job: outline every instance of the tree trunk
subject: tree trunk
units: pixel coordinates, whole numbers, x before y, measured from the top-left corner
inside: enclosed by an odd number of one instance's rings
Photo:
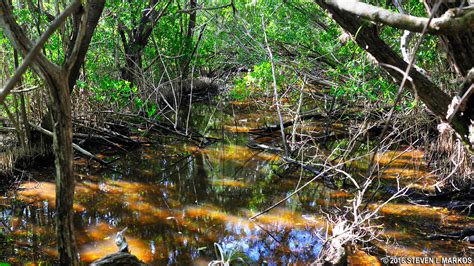
[[[48,83],[50,94],[52,120],[54,121],[53,126],[53,148],[55,156],[56,182],[56,231],[58,239],[58,249],[60,256],[59,260],[61,265],[79,265],[73,226],[73,206],[75,179],[73,169],[72,125],[70,90],[68,83],[68,75],[65,70],[58,73],[55,73]]]
[[[77,57],[75,61],[72,65],[69,71],[68,80],[68,87],[71,94],[74,87],[80,75],[80,69],[83,65],[86,58],[87,52],[94,33],[105,5],[105,0],[95,0],[93,1],[88,1],[87,9],[87,13],[86,32],[83,38],[77,53]],[[47,108],[49,109],[47,113],[43,119],[41,123],[41,127],[49,130],[53,131],[51,118],[52,116],[51,112],[51,108]],[[49,143],[48,139],[44,138],[44,134],[40,134],[41,143]],[[69,58],[71,50],[67,52]]]
[[[328,3],[324,0],[315,0],[316,3],[331,13],[333,19],[342,27],[347,31],[350,32],[359,46],[371,54],[379,63],[383,63],[384,68],[397,82],[401,82],[403,75],[392,67],[404,71],[407,67],[407,63],[382,40],[378,35],[376,26],[359,18],[351,13],[344,11]],[[414,69],[412,69],[409,74],[414,86],[412,88],[428,108],[443,121],[447,121],[446,117],[451,100],[450,96],[444,92],[437,86],[427,78]],[[465,144],[471,145],[469,138],[470,116],[458,114],[449,121],[451,126],[458,134]]]
[[[460,76],[464,77],[474,65],[474,29],[472,27],[460,32],[454,31],[440,35],[440,40],[443,47],[447,53],[449,62]],[[446,13],[447,9],[460,7],[464,1],[457,0],[455,1],[446,1],[439,6],[438,10],[435,11],[434,17],[439,17]],[[428,8],[433,9],[434,4],[439,0],[426,0],[427,6]],[[427,10],[429,14],[431,10]]]
[[[468,75],[469,71],[474,71],[474,28],[471,27],[461,32],[454,31],[440,35],[440,41],[448,56],[449,63],[459,76],[464,77],[464,83],[458,91],[458,96],[461,97],[465,94],[471,85],[474,84],[474,77]],[[456,119],[455,123],[466,125],[470,128],[462,132],[458,132],[461,136],[469,138],[472,149],[474,133],[472,126],[474,119],[474,97],[472,94],[466,98],[463,109],[454,115]],[[439,17],[446,13],[447,9],[460,7],[464,1],[459,0],[455,1],[448,1],[441,4],[435,12],[434,17]],[[435,1],[431,0],[426,0],[427,8],[433,9]]]
[[[137,85],[137,80],[139,80],[140,75],[142,68],[142,50],[146,47],[139,44],[137,44],[135,40],[130,43],[124,43],[125,53],[125,60],[126,66],[122,72],[122,79],[128,81],[132,84]]]
[[[196,9],[197,5],[197,4],[196,0],[190,0],[189,5],[190,3],[190,9],[188,26],[187,31],[185,38],[184,49],[184,53],[183,60],[181,64],[181,79],[184,80],[188,77],[190,64],[192,60],[193,42],[193,38],[196,25],[197,13]]]
[[[121,77],[132,84],[136,85],[141,73],[143,72],[142,67],[142,53],[145,48],[152,33],[153,29],[157,22],[164,14],[173,0],[169,0],[159,12],[157,11],[159,0],[150,0],[146,9],[142,12],[142,16],[138,22],[130,29],[121,22],[118,23],[118,29],[123,47],[125,52],[125,65],[121,70]]]
[[[79,75],[79,70],[84,61],[91,38],[105,4],[105,0],[89,0],[86,11],[80,6],[82,2],[75,0],[64,12],[55,19],[47,30],[48,34],[42,35],[40,40],[46,41],[50,35],[72,12],[76,11],[75,30],[73,37],[70,41],[63,65],[59,67],[47,59],[43,54],[36,52],[33,63],[29,66],[42,78],[50,92],[50,114],[46,121],[53,121],[51,126],[53,131],[53,148],[55,155],[56,181],[56,230],[58,241],[59,261],[61,265],[79,265],[78,256],[73,226],[73,214],[74,186],[72,132],[71,91]],[[13,17],[9,3],[5,0],[0,0],[0,24],[14,47],[18,51],[25,57],[39,48],[40,41],[34,48],[31,42]],[[77,19],[85,15],[85,20]]]
[[[71,93],[80,75],[80,69],[83,65],[93,36],[101,15],[103,11],[105,4],[105,0],[88,0],[87,3],[87,13],[86,32],[81,42],[77,53],[77,57],[69,71],[68,83]]]

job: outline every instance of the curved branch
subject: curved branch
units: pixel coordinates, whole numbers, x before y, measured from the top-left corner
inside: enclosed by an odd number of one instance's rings
[[[81,8],[76,12],[77,16],[78,24],[77,28],[74,31],[74,38],[70,41],[74,41],[69,44],[67,56],[66,55],[64,62],[63,67],[69,74],[72,67],[77,60],[79,55],[79,51],[86,33],[87,27],[87,13]]]
[[[412,56],[412,54],[410,51],[409,45],[414,35],[413,31],[405,30],[401,38],[400,43],[400,48],[402,53],[403,59],[407,62],[409,62]],[[400,0],[393,0],[393,3],[398,10],[400,14],[407,14],[401,4]],[[426,76],[427,76],[427,72],[423,69],[416,65],[414,65],[414,67],[417,71]]]
[[[80,74],[80,69],[83,64],[92,39],[94,33],[100,18],[105,5],[105,0],[88,0],[87,3],[86,9],[85,11],[87,15],[84,36],[81,38],[79,47],[77,47],[77,55],[73,61],[71,61],[69,69],[68,85],[70,90],[73,89]]]
[[[356,0],[324,0],[325,3],[342,11],[344,11],[371,21],[376,22],[395,27],[400,29],[407,30],[414,32],[421,32],[427,23],[429,18],[419,17],[403,14],[393,12],[383,8],[360,2]],[[437,34],[462,31],[474,27],[474,7],[473,5],[463,8],[453,8],[448,10],[440,17],[433,19],[427,30],[428,33]]]
[[[14,75],[7,83],[4,87],[0,92],[0,102],[2,102],[10,91],[13,89],[16,82],[20,79],[22,75],[27,69],[32,62],[36,59],[45,43],[49,38],[55,31],[66,19],[69,15],[81,5],[81,1],[76,0],[69,6],[64,10],[64,12],[55,19],[48,28],[41,36],[37,43],[28,52],[21,65],[19,66]],[[6,4],[5,1],[0,1],[0,27],[4,29],[12,43],[21,42],[15,38],[16,35],[14,31],[11,27],[11,20],[10,13]]]

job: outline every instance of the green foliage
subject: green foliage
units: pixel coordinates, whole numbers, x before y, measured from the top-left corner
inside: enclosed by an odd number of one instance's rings
[[[96,101],[101,102],[105,102],[116,103],[119,107],[124,108],[130,104],[134,94],[139,89],[136,87],[131,85],[128,81],[113,79],[108,77],[104,77],[97,82],[95,87],[92,87],[92,91],[94,94]],[[83,83],[78,83],[78,86],[84,87],[86,85]]]
[[[231,99],[242,100],[251,97],[257,98],[258,97],[273,95],[273,80],[272,67],[270,61],[263,61],[263,62],[253,67],[253,70],[245,74],[234,79],[234,87],[228,92]],[[292,84],[300,82],[298,75],[290,68],[284,65],[275,65],[275,76],[277,88],[281,93],[288,84]]]
[[[271,63],[269,62],[264,62],[259,65],[254,66],[253,71],[249,72],[245,75],[239,78],[234,81],[234,88],[230,90],[230,97],[234,99],[241,100],[246,98],[252,95],[252,96],[256,97],[260,96],[269,89],[271,88],[273,80],[272,74]],[[279,76],[276,83],[281,85],[281,81],[283,77]]]
[[[99,103],[115,104],[120,109],[128,108],[133,111],[140,112],[147,117],[156,119],[160,119],[157,103],[153,103],[148,100],[142,100],[138,94],[138,87],[130,85],[130,82],[119,79],[113,79],[108,77],[104,77],[95,81],[96,86],[92,87],[93,97],[94,100]],[[78,88],[87,89],[87,83],[80,81],[77,84]]]

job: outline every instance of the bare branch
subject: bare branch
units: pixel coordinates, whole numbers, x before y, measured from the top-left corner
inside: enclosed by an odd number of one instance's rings
[[[78,145],[74,143],[72,143],[73,148],[78,152],[91,159],[98,162],[103,165],[107,165],[111,162],[108,162],[104,161]],[[52,132],[34,124],[30,123],[29,125],[41,133],[52,138],[53,136],[53,132]]]
[[[414,33],[408,30],[404,30],[404,32],[401,38],[400,43],[400,49],[402,53],[403,58],[407,63],[409,62],[411,57],[412,57],[412,52],[410,52],[410,48],[409,45],[414,35]],[[400,0],[393,0],[393,3],[401,14],[407,14],[402,6],[400,2]],[[423,69],[416,65],[412,66],[419,72],[424,75],[427,76],[427,72]]]
[[[274,95],[277,112],[279,119],[280,127],[280,131],[282,139],[282,141],[285,153],[285,157],[289,155],[289,150],[284,130],[283,122],[283,118],[280,109],[280,103],[276,79],[275,67],[273,55],[270,47],[268,43],[265,25],[263,15],[262,17],[262,25],[264,36],[265,43],[268,54],[271,64],[273,83]]]
[[[24,72],[25,72],[31,63],[33,62],[40,52],[45,43],[49,38],[61,25],[71,13],[75,11],[81,4],[80,0],[75,0],[72,4],[65,9],[51,24],[46,31],[42,34],[40,38],[34,47],[30,50],[20,66],[19,66],[14,75],[7,83],[4,87],[0,92],[0,102],[3,102],[5,98],[19,80]],[[0,1],[0,27],[4,29],[7,33],[11,30],[8,24],[8,18],[6,18],[9,14],[6,9],[8,8],[4,0]],[[7,34],[7,37],[14,38],[12,34]],[[11,39],[12,43],[16,41]]]
[[[356,0],[324,0],[325,3],[334,7],[342,11],[344,11],[371,21],[381,23],[401,29],[408,30],[414,32],[422,32],[424,27],[428,24],[429,18],[423,17],[419,17],[392,12],[383,8],[360,2]],[[437,34],[462,31],[474,27],[474,5],[462,8],[455,8],[447,10],[441,17],[433,19],[427,30],[428,33]]]
[[[315,0],[316,3],[331,13],[333,19],[342,27],[352,35],[359,46],[375,57],[378,62],[386,65],[390,65],[400,69],[407,69],[407,63],[382,40],[378,35],[377,29],[375,25],[364,25],[363,21],[350,11],[346,11],[345,7],[342,9],[329,3],[337,2],[342,5],[342,1],[328,0]],[[428,79],[417,71],[412,69],[409,74],[412,79],[415,86],[414,90],[426,106],[437,116],[445,122],[448,110],[448,107],[451,101],[449,95]],[[467,116],[462,116],[456,115],[450,122],[451,127],[456,131],[464,143],[471,145],[468,137],[470,133],[469,130],[469,122]],[[392,77],[399,82],[403,79],[403,75],[391,68],[386,68]],[[353,3],[355,0],[348,0],[347,3]],[[430,27],[427,28],[427,33],[432,24],[430,22]],[[432,22],[437,19],[433,18]]]

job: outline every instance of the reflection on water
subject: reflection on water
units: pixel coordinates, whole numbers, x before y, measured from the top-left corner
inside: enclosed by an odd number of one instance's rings
[[[396,183],[397,178],[402,177],[400,180],[401,185],[431,193],[435,191],[436,176],[428,169],[423,158],[423,151],[407,147],[406,149],[397,151],[387,151],[379,153],[374,157],[374,161],[379,165],[379,177],[388,183]],[[366,156],[359,160],[351,162],[351,167],[365,172],[366,171],[372,156]]]
[[[213,242],[221,243],[228,248],[240,248],[255,262],[272,261],[277,257],[289,263],[308,260],[318,255],[318,231],[314,223],[306,222],[296,210],[277,209],[253,222],[247,219],[251,214],[247,207],[253,204],[253,210],[262,209],[271,201],[285,195],[287,189],[281,189],[269,173],[274,158],[241,146],[222,145],[202,150],[195,150],[184,147],[169,147],[170,149],[181,150],[186,158],[166,159],[166,152],[158,152],[152,148],[146,148],[121,160],[115,172],[92,173],[83,168],[76,185],[75,224],[82,261],[89,262],[116,251],[114,240],[115,233],[128,226],[127,237],[131,252],[146,263],[186,263],[198,257],[213,258]],[[31,204],[24,206],[17,206],[14,212],[22,214],[14,219],[11,211],[2,213],[3,218],[12,224],[11,229],[14,235],[36,249],[40,259],[49,259],[47,249],[54,249],[53,215],[55,195],[53,183],[49,181],[24,183],[17,195],[17,199]],[[131,160],[135,156],[152,156],[152,159],[141,161]],[[160,163],[149,167],[150,160]],[[32,243],[32,233],[37,237],[36,242]],[[150,168],[162,170],[150,172]]]
[[[274,173],[274,165],[279,163],[279,156],[246,148],[248,141],[271,142],[274,138],[250,136],[247,131],[262,125],[261,118],[274,125],[272,117],[256,116],[254,110],[246,110],[246,105],[238,103],[242,109],[236,117],[222,112],[218,117],[210,117],[209,107],[195,108],[195,119],[191,119],[192,128],[210,128],[209,135],[224,140],[202,149],[192,145],[162,138],[159,144],[147,146],[128,154],[114,164],[114,169],[105,170],[83,167],[87,162],[82,159],[77,161],[77,182],[74,208],[76,235],[82,262],[90,262],[117,250],[114,241],[115,233],[128,226],[126,236],[132,253],[148,264],[189,264],[193,261],[207,262],[215,258],[214,243],[218,243],[225,248],[239,250],[256,264],[304,264],[315,259],[321,250],[321,234],[325,233],[326,224],[320,209],[342,208],[352,196],[349,192],[332,190],[320,184],[313,184],[285,203],[252,221],[247,218],[291,193],[299,178]],[[12,239],[0,255],[11,262],[52,261],[57,254],[55,250],[54,215],[55,186],[51,178],[38,178],[34,181],[24,182],[10,205],[1,203],[0,219],[4,230]],[[385,236],[399,242],[381,242],[378,247],[391,255],[410,254],[456,254],[464,248],[462,243],[447,243],[443,241],[425,241],[426,232],[441,228],[453,231],[473,224],[465,218],[445,210],[393,202],[380,210],[385,216]],[[406,182],[423,186],[430,177],[423,165],[421,151],[383,153],[375,158],[384,168],[382,178],[388,182],[398,175],[404,176]],[[356,263],[361,261],[377,263],[374,257],[355,254],[348,259]],[[352,166],[363,170],[367,162],[363,159]],[[375,208],[377,203],[373,203],[369,208]]]

